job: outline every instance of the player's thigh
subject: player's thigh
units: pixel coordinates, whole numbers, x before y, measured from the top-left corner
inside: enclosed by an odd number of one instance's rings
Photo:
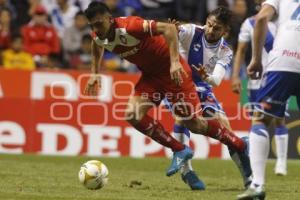
[[[155,92],[156,92],[155,87],[150,83],[152,82],[146,79],[142,76],[136,85],[135,88],[134,94],[130,96],[128,102],[127,107],[125,113],[126,120],[130,123],[136,123],[142,119],[148,111],[151,108],[156,105],[156,103],[152,98]]]
[[[276,127],[285,125],[285,118],[275,118],[274,120],[274,124]]]
[[[182,120],[183,125],[187,128],[192,132],[198,134],[200,134],[205,135],[207,131],[207,122],[203,116],[198,116],[191,119],[187,120]]]
[[[155,106],[156,106],[151,100],[142,96],[140,96],[132,95],[131,97],[130,95],[128,102],[126,112],[137,112],[135,111],[142,113],[146,112],[151,108]]]
[[[221,124],[227,129],[231,131],[232,131],[232,129],[229,121],[225,113],[217,112],[216,115],[216,117],[220,123]]]

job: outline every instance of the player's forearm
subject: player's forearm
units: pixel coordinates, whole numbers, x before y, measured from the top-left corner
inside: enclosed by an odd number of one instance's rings
[[[218,64],[216,64],[216,66],[212,74],[208,76],[205,80],[205,81],[214,87],[219,86],[221,83],[226,73],[226,71],[224,67]]]
[[[233,69],[232,76],[234,78],[239,77],[239,73],[240,73],[241,66],[245,58],[246,48],[243,48],[244,44],[243,44],[239,42],[233,65]]]
[[[254,30],[253,46],[252,51],[252,58],[260,61],[261,59],[263,45],[265,41],[266,37],[267,29],[267,25],[268,21],[272,19],[276,13],[275,12],[274,8],[271,5],[265,4],[255,18],[256,22]]]
[[[92,51],[92,58],[91,71],[94,75],[95,74],[99,73],[100,67],[101,65],[100,64],[103,56],[104,50],[103,48],[98,46],[97,46],[93,41],[91,45]]]
[[[176,26],[173,24],[168,24],[166,28],[163,33],[164,36],[169,46],[170,54],[170,60],[171,64],[174,63],[179,62],[179,51],[178,38]]]
[[[268,20],[267,17],[261,16],[263,17],[258,17],[256,20],[256,22],[254,30],[254,36],[252,54],[252,58],[254,58],[256,60],[261,60],[262,51],[264,42],[266,37],[267,29],[267,24]]]

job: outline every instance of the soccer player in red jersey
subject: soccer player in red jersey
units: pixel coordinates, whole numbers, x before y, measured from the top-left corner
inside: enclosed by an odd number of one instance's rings
[[[137,65],[141,71],[142,75],[135,88],[135,93],[129,97],[128,105],[125,115],[128,122],[139,131],[166,147],[170,148],[174,153],[171,165],[167,171],[166,175],[170,176],[176,173],[193,155],[192,150],[179,142],[169,134],[159,122],[148,115],[148,111],[155,105],[159,105],[162,99],[167,98],[172,105],[173,113],[180,118],[185,126],[194,133],[201,134],[214,138],[231,147],[241,154],[246,154],[248,145],[241,139],[220,124],[217,120],[213,119],[207,120],[202,117],[201,107],[200,102],[193,83],[190,68],[187,63],[179,54],[177,30],[174,24],[165,23],[148,20],[133,16],[127,17],[113,18],[110,11],[106,5],[100,2],[91,2],[85,12],[92,30],[92,55],[93,59],[92,68],[92,74],[85,88],[85,93],[89,95],[95,95],[98,89],[97,86],[101,86],[98,72],[104,49],[117,54],[121,57]]]

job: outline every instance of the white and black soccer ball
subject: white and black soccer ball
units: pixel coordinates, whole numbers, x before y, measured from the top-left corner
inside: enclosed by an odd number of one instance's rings
[[[81,166],[78,176],[79,176],[79,181],[88,189],[99,189],[103,187],[107,184],[108,178],[108,170],[106,166],[101,161],[95,160],[91,160],[89,161],[88,161]]]

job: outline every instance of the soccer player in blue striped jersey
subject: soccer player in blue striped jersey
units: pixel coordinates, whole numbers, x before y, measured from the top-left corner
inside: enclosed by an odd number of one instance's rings
[[[240,31],[237,50],[234,61],[232,79],[232,86],[233,92],[239,94],[241,90],[241,81],[239,77],[240,68],[245,57],[246,51],[248,47],[249,42],[253,41],[253,31],[255,24],[255,15],[246,19],[242,25]],[[288,139],[288,130],[285,124],[285,118],[274,118],[275,132],[275,137],[276,151],[277,159],[275,167],[275,174],[280,175],[287,175],[287,161]],[[262,59],[263,71],[265,71],[266,63],[267,65],[268,54],[273,47],[274,38],[276,31],[276,26],[274,22],[268,21],[268,30],[266,36],[266,38],[262,52]],[[248,92],[248,98],[252,108],[254,108],[256,96],[261,83],[261,79],[255,80],[250,79],[247,86]]]
[[[250,144],[250,159],[253,172],[253,180],[247,191],[237,196],[237,200],[260,199],[264,199],[266,194],[264,190],[265,180],[265,169],[270,146],[269,141],[269,134],[267,128],[273,120],[273,118],[283,118],[285,114],[287,99],[294,94],[297,98],[298,107],[300,104],[300,30],[300,0],[266,0],[263,4],[262,8],[256,17],[256,22],[254,30],[252,57],[251,61],[247,69],[247,72],[251,79],[260,79],[262,71],[262,52],[267,32],[267,22],[276,19],[277,26],[277,30],[274,42],[273,47],[269,54],[267,63],[261,86],[257,94],[256,101],[258,104],[255,109],[249,140]]]
[[[194,24],[185,24],[178,26],[179,34],[179,49],[181,56],[187,60],[192,69],[192,77],[201,102],[201,106],[205,117],[210,118],[210,117],[215,118],[225,127],[231,131],[231,128],[227,118],[220,104],[213,93],[212,88],[219,86],[227,71],[230,68],[232,59],[232,51],[223,37],[227,33],[229,26],[231,16],[231,12],[226,7],[220,7],[210,13],[207,19],[205,26],[198,26]],[[230,154],[240,170],[244,180],[245,188],[251,183],[251,171],[249,158],[246,151],[242,153],[238,153],[229,147]],[[194,190],[199,189],[197,190],[205,189],[204,184],[197,176],[192,167],[190,159],[181,170],[182,179]],[[188,129],[181,124],[179,120],[176,120],[174,127],[175,138],[189,146],[190,134]],[[166,107],[171,107],[171,105],[165,100]],[[247,146],[247,138],[243,138],[243,139]]]

